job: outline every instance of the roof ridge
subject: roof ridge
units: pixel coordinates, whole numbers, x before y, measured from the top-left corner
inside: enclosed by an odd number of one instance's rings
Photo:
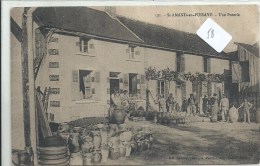
[[[149,25],[155,26],[163,28],[170,30],[172,30],[187,34],[197,35],[195,33],[189,32],[184,31],[173,28],[168,27],[156,24],[143,21],[132,18],[127,17],[120,15],[117,14],[117,16],[123,18],[138,22],[143,23]]]

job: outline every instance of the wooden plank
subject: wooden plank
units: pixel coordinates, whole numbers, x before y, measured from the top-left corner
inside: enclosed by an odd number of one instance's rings
[[[38,93],[36,95],[36,103],[37,113],[39,121],[41,127],[41,131],[44,138],[49,137],[47,136],[52,136],[51,129],[50,129],[48,121],[45,113],[44,108],[42,104],[41,100]]]

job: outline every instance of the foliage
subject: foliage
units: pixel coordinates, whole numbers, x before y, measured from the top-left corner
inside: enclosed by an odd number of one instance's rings
[[[185,79],[186,80],[193,82],[200,82],[204,83],[211,82],[221,82],[225,81],[225,77],[224,74],[220,74],[202,73],[197,72],[196,74],[188,73],[183,73],[172,70],[169,68],[157,71],[158,70],[154,67],[151,67],[151,66],[147,68],[145,72],[146,78],[148,81],[151,80],[160,80],[171,81],[175,81],[178,83],[183,83]]]

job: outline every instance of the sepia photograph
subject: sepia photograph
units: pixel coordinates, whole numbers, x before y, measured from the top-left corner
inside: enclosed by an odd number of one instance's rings
[[[28,165],[39,165],[43,166],[56,165],[62,166],[77,165],[200,165],[260,164],[260,92],[259,41],[260,37],[259,6],[255,4],[176,5],[90,6],[62,6],[62,0],[59,6],[20,6],[10,8],[10,58],[10,88],[11,158],[13,166]]]

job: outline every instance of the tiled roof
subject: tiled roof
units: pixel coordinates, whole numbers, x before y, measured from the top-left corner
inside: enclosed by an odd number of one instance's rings
[[[116,17],[127,27],[134,33],[139,37],[148,45],[159,47],[167,49],[173,49],[171,50],[181,51],[194,54],[202,55],[215,56],[225,58],[229,58],[226,53],[223,52],[219,53],[216,51],[205,42],[198,36],[196,34],[190,33],[168,28],[158,25],[142,22],[137,20],[133,20],[125,17],[120,16]]]
[[[256,44],[252,45],[241,43],[234,43],[241,46],[248,51],[258,57],[259,57],[259,53],[260,55],[259,50],[259,43],[254,43]]]
[[[102,11],[92,9],[85,7],[39,7],[34,11],[33,15],[35,20],[42,26],[46,27],[55,28],[71,31],[79,32],[108,38],[113,39],[117,39],[125,41],[136,42],[141,43],[142,41],[132,33],[128,30],[117,20],[111,17],[106,13]]]

